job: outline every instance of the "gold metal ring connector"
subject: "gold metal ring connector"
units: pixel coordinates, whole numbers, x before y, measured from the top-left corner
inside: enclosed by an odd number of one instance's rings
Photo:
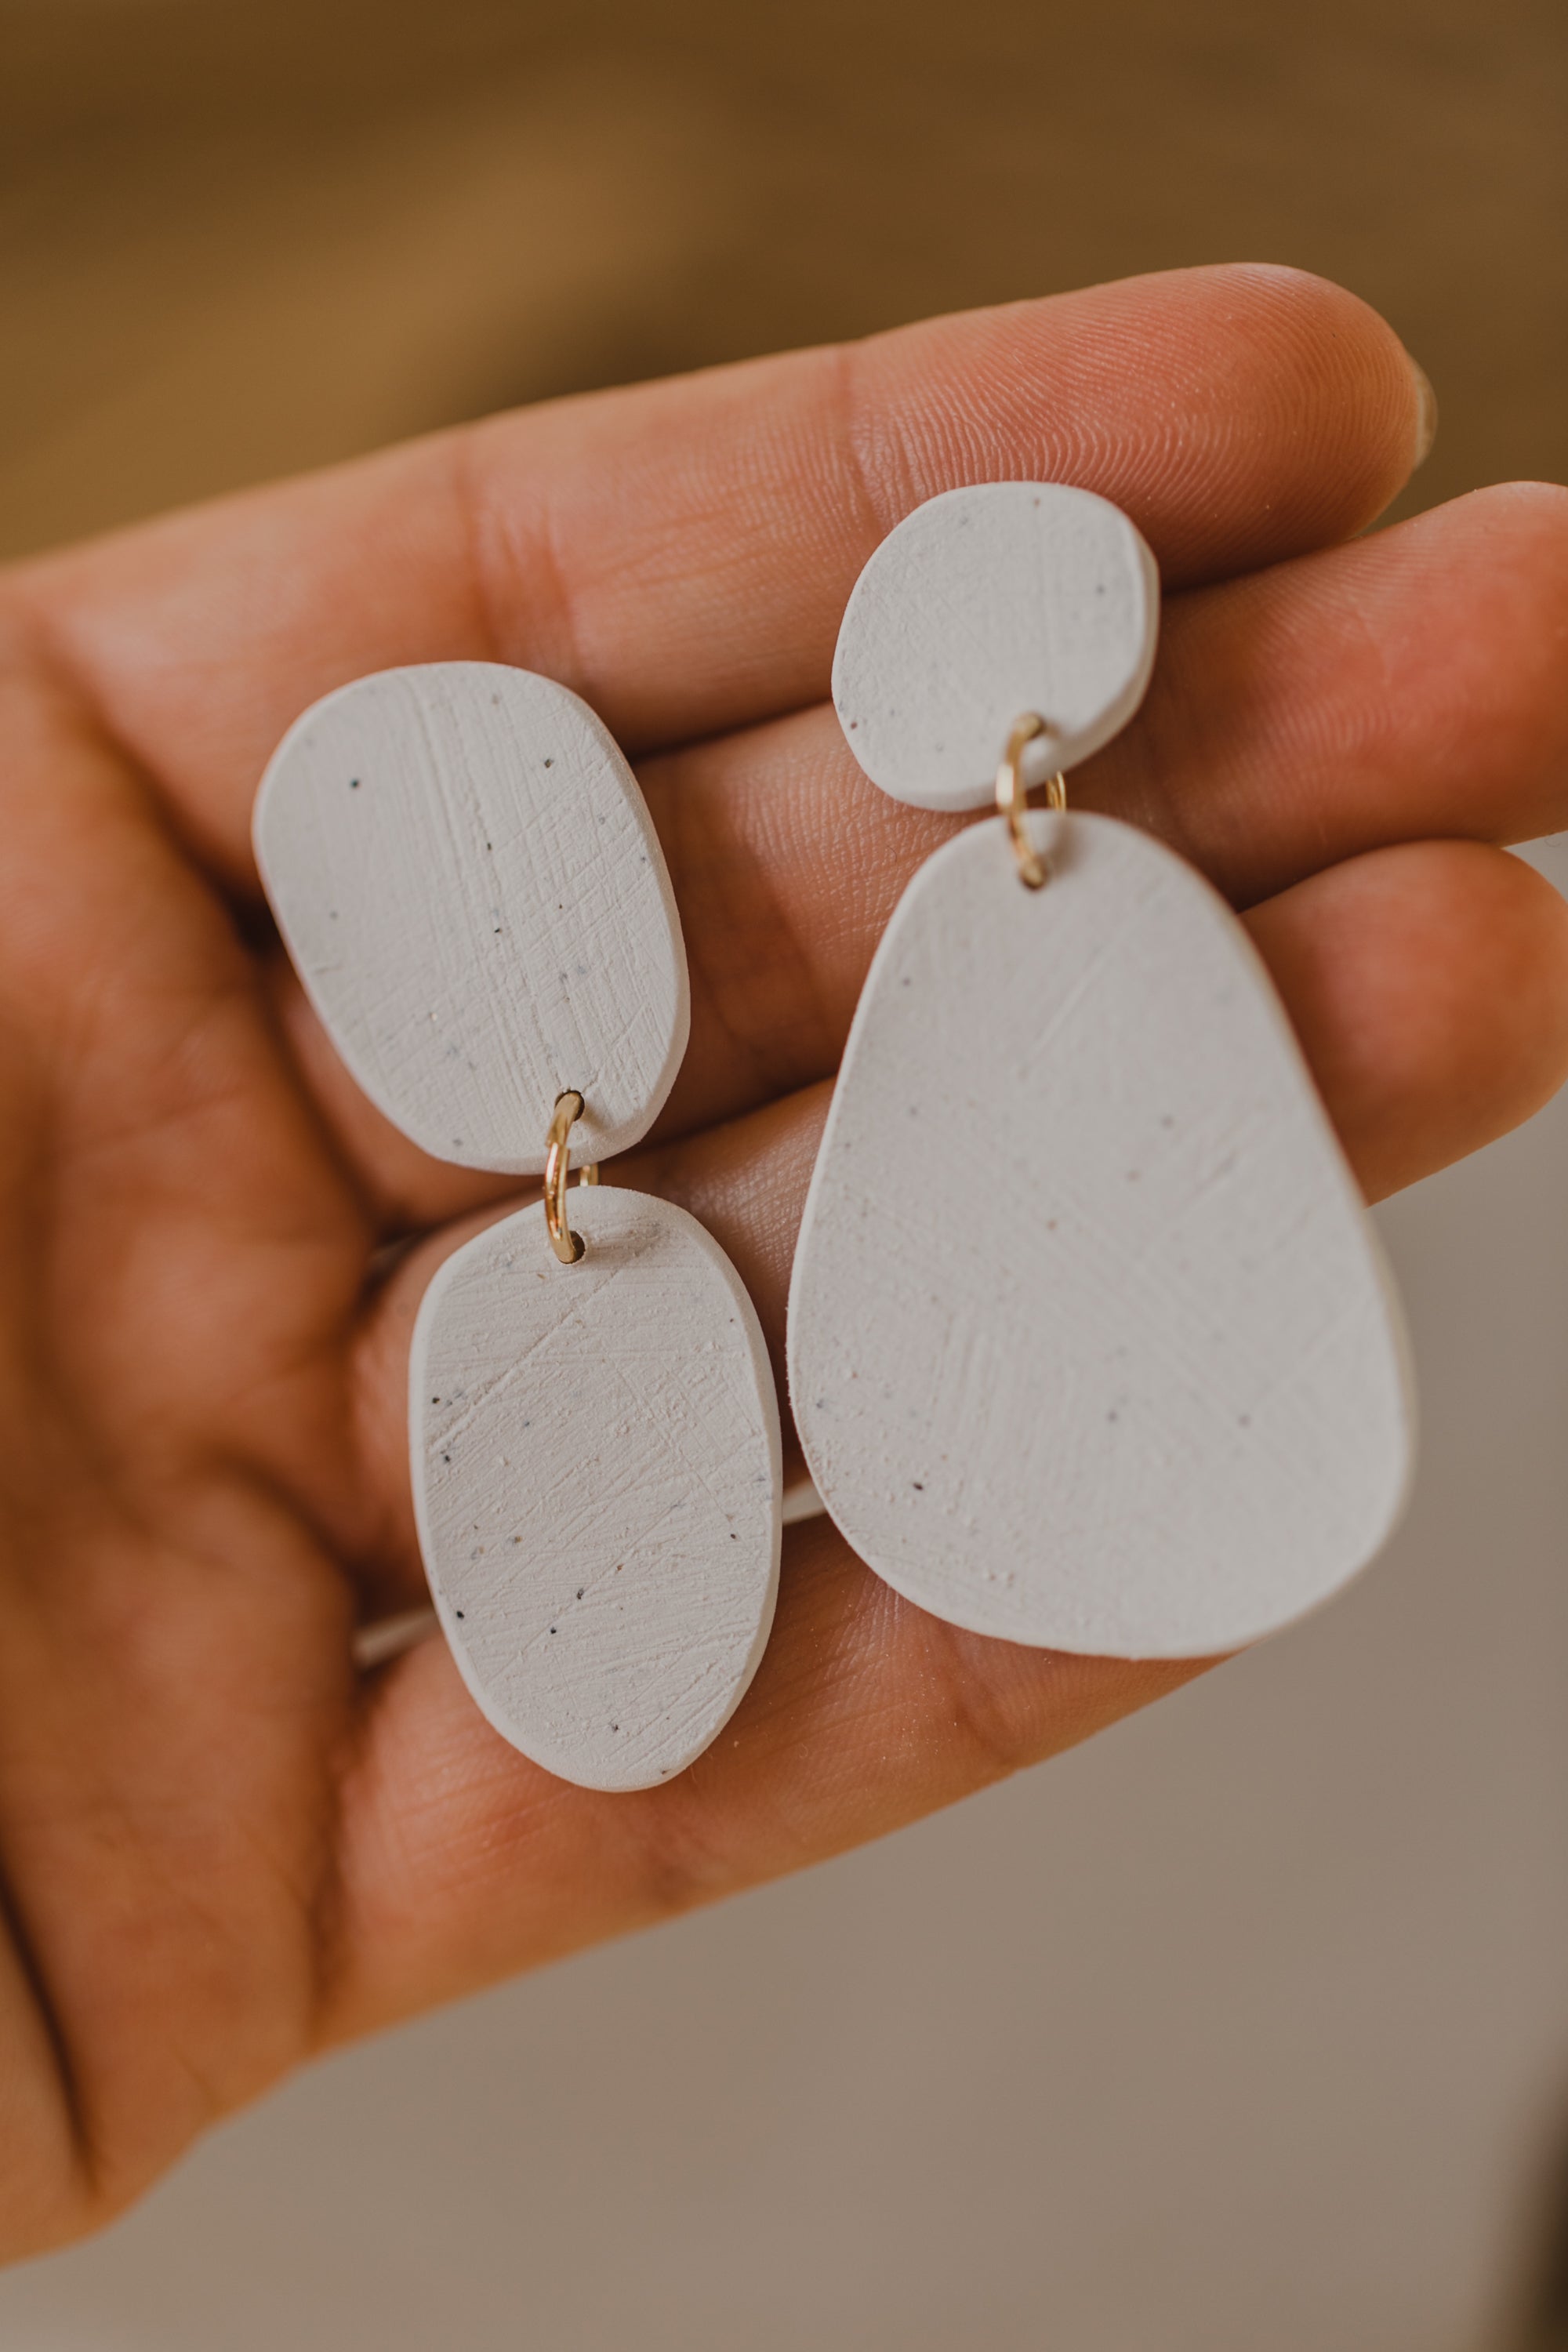
[[[1049,867],[1032,845],[1026,824],[1027,801],[1022,775],[1022,753],[1028,743],[1040,736],[1057,732],[1037,712],[1022,714],[1011,730],[996,775],[996,801],[998,809],[1006,820],[1020,879],[1030,890],[1042,888],[1049,877]],[[1067,805],[1065,778],[1059,771],[1046,785],[1047,805],[1054,811],[1064,812]]]
[[[569,1141],[571,1127],[584,1115],[584,1098],[575,1090],[566,1090],[557,1097],[548,1133],[544,1179],[544,1202],[549,1237],[557,1258],[565,1265],[578,1262],[585,1255],[583,1238],[567,1226],[565,1195],[574,1174],[580,1184],[596,1185],[600,1178],[596,1162],[571,1171]]]

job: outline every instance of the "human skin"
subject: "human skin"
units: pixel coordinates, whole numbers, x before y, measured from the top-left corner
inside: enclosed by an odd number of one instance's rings
[[[870,549],[916,503],[957,483],[1011,476],[1077,481],[1125,506],[1155,550],[1169,593],[1155,683],[1135,724],[1073,778],[1074,802],[1149,825],[1205,869],[1242,911],[1283,995],[1359,1178],[1374,1199],[1472,1150],[1532,1112],[1568,1073],[1568,912],[1501,845],[1568,826],[1568,491],[1516,484],[1355,540],[1405,482],[1422,444],[1420,388],[1394,334],[1348,293],[1284,270],[1237,268],[1158,277],[500,419],[16,568],[0,581],[0,2251],[24,2255],[98,2226],[158,2176],[201,2129],[314,2053],[507,1974],[868,1840],[1073,1743],[1197,1670],[1039,1653],[959,1633],[897,1599],[821,1520],[788,1532],[777,1629],[752,1690],[714,1748],[671,1785],[628,1798],[564,1786],[506,1747],[479,1716],[437,1641],[360,1675],[353,1628],[420,1600],[404,1428],[408,1333],[432,1267],[531,1189],[430,1161],[383,1123],[342,1072],[279,953],[250,860],[249,806],[268,752],[308,702],[360,673],[399,663],[483,656],[545,671],[587,698],[637,762],[680,901],[694,990],[689,1057],[652,1139],[605,1175],[676,1198],[710,1226],[749,1284],[779,1365],[789,1259],[828,1090],[868,961],[903,883],[956,823],[895,805],[860,776],[825,700],[837,617]]]

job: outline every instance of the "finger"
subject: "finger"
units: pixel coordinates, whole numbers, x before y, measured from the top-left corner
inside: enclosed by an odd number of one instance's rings
[[[1174,603],[1153,685],[1137,724],[1079,772],[1080,798],[1149,825],[1198,863],[1238,905],[1250,904],[1330,863],[1388,843],[1443,835],[1501,844],[1536,838],[1568,825],[1568,488],[1521,482],[1478,492],[1370,539]]]
[[[485,656],[547,672],[583,692],[627,747],[638,751],[751,722],[824,696],[837,624],[859,566],[894,521],[939,489],[997,477],[1059,478],[1101,490],[1136,517],[1174,584],[1247,568],[1348,535],[1396,492],[1418,456],[1425,399],[1393,331],[1353,297],[1320,280],[1272,268],[1181,271],[914,327],[855,346],[801,353],[500,418],[288,487],[217,505],[27,569],[18,585],[121,740],[168,792],[191,838],[225,874],[249,881],[248,804],[266,756],[303,706],[349,677],[399,662]]]
[[[1169,601],[1154,683],[1133,724],[1070,780],[1072,803],[1139,824],[1175,846],[1242,908],[1373,848],[1443,836],[1501,845],[1568,828],[1568,488],[1513,484],[1476,494],[1373,538]],[[958,823],[895,803],[860,775],[830,709],[816,709],[731,740],[702,745],[648,763],[644,783],[674,875],[693,972],[693,1038],[664,1124],[679,1133],[830,1073],[836,1067],[871,958],[907,881]]]
[[[1254,911],[1247,923],[1275,981],[1359,1181],[1374,1199],[1484,1145],[1537,1109],[1568,1074],[1568,907],[1532,869],[1503,853],[1466,843],[1426,843],[1376,852],[1313,877]],[[669,1198],[700,1218],[731,1257],[757,1307],[784,1398],[784,1313],[795,1244],[831,1088],[823,1084],[707,1134],[633,1154],[605,1171],[607,1179]],[[428,1237],[396,1264],[366,1324],[354,1371],[363,1517],[377,1530],[365,1580],[374,1609],[403,1608],[423,1589],[408,1484],[405,1435],[407,1356],[416,1306],[437,1264],[493,1215],[493,1210]]]
[[[1438,835],[1505,842],[1568,826],[1568,706],[1561,655],[1568,626],[1568,491],[1518,485],[1476,495],[1378,537],[1170,602],[1160,664],[1144,709],[1122,738],[1073,776],[1075,802],[1139,821],[1172,841],[1245,906],[1313,871],[1383,844]],[[847,751],[832,710],[820,709],[647,763],[643,782],[674,877],[692,975],[692,1041],[658,1134],[695,1131],[833,1072],[877,941],[907,880],[956,822],[901,807],[868,783]],[[305,1080],[389,1231],[450,1216],[513,1188],[432,1160],[401,1138],[361,1096],[321,1032],[297,984],[279,971],[279,1003]]]
[[[1475,844],[1451,841],[1411,845],[1371,854],[1309,879],[1251,912],[1247,921],[1292,1018],[1300,1041],[1362,1187],[1370,1200],[1382,1199],[1494,1140],[1541,1108],[1568,1076],[1568,907],[1553,887],[1523,861]]]
[[[341,2041],[590,1942],[649,1924],[883,1833],[1090,1734],[1202,1669],[1192,1662],[1137,1664],[1028,1650],[961,1633],[901,1601],[858,1561],[833,1528],[819,1520],[787,1532],[783,1591],[767,1654],[742,1707],[710,1751],[679,1779],[646,1794],[605,1797],[557,1780],[506,1746],[477,1713],[444,1647],[431,1642],[396,1662],[371,1684],[363,1736],[343,1788],[336,1945],[321,2027],[323,2042]]]

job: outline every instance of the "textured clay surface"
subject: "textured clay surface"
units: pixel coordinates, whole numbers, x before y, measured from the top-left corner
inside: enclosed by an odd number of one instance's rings
[[[1066,485],[999,482],[947,491],[915,509],[879,544],[859,576],[841,624],[833,673],[833,698],[848,742],[867,774],[896,800],[950,812],[982,807],[993,799],[997,765],[1016,720],[1036,712],[1055,730],[1025,753],[1025,781],[1031,786],[1086,758],[1113,736],[1138,708],[1152,671],[1158,629],[1159,582],[1153,558],[1132,522],[1108,500]]]
[[[587,1108],[573,1137],[575,1160],[609,1157],[638,1140],[665,1100],[684,1052],[689,1018],[686,961],[668,874],[641,793],[614,741],[587,705],[556,682],[504,666],[465,662],[391,670],[361,679],[320,701],[295,724],[270,763],[256,805],[255,847],[268,895],[296,968],[342,1060],[377,1108],[426,1150],[445,1160],[506,1172],[540,1173],[552,1107],[563,1090],[581,1091]]]
[[[899,1591],[952,1623],[1032,1644],[1132,1656],[1206,1654],[1248,1642],[1317,1604],[1376,1553],[1398,1517],[1412,1465],[1414,1409],[1397,1307],[1371,1225],[1267,974],[1230,910],[1187,865],[1132,827],[1077,814],[1029,820],[1055,870],[1043,891],[1021,887],[1000,820],[972,827],[939,851],[910,884],[877,954],[849,1041],[805,1211],[790,1301],[790,1382],[795,1418],[818,1492],[852,1546]]]
[[[420,1307],[411,1364],[412,1464],[421,1545],[442,1625],[468,1686],[491,1724],[516,1747],[563,1779],[617,1791],[655,1785],[681,1770],[713,1740],[751,1682],[772,1625],[780,1552],[781,1436],[773,1380],[755,1312],[723,1252],[685,1211],[649,1196],[604,1187],[571,1192],[571,1217],[587,1254],[570,1268],[554,1259],[539,1203],[483,1232],[441,1267]]]

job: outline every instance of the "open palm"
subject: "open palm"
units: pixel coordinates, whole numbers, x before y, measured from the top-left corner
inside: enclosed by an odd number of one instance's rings
[[[1075,799],[1159,830],[1247,911],[1363,1185],[1375,1197],[1474,1148],[1537,1108],[1568,1068],[1568,915],[1501,844],[1568,824],[1568,492],[1515,486],[1345,545],[1398,489],[1417,454],[1422,396],[1396,339],[1352,297],[1287,272],[1247,268],[1159,278],[500,420],[13,571],[0,593],[0,2252],[30,2252],[106,2219],[208,2123],[312,2052],[511,1970],[867,1839],[1085,1735],[1191,1670],[1042,1654],[960,1633],[899,1601],[821,1521],[788,1534],[779,1620],[757,1683],[716,1747],[677,1782],[637,1797],[600,1797],[551,1780],[488,1729],[437,1642],[360,1675],[352,1632],[420,1598],[403,1426],[408,1331],[433,1265],[518,1189],[425,1160],[360,1098],[314,1024],[262,912],[248,846],[249,803],[268,751],[305,704],[352,677],[393,664],[479,656],[548,672],[588,698],[637,761],[679,894],[693,978],[691,1052],[652,1144],[605,1171],[689,1206],[731,1254],[780,1360],[789,1258],[827,1093],[872,948],[905,880],[954,823],[895,806],[859,775],[823,701],[837,617],[869,549],[913,505],[954,483],[1011,476],[1080,482],[1126,507],[1155,549],[1171,592],[1155,685],[1136,724],[1075,778]]]

